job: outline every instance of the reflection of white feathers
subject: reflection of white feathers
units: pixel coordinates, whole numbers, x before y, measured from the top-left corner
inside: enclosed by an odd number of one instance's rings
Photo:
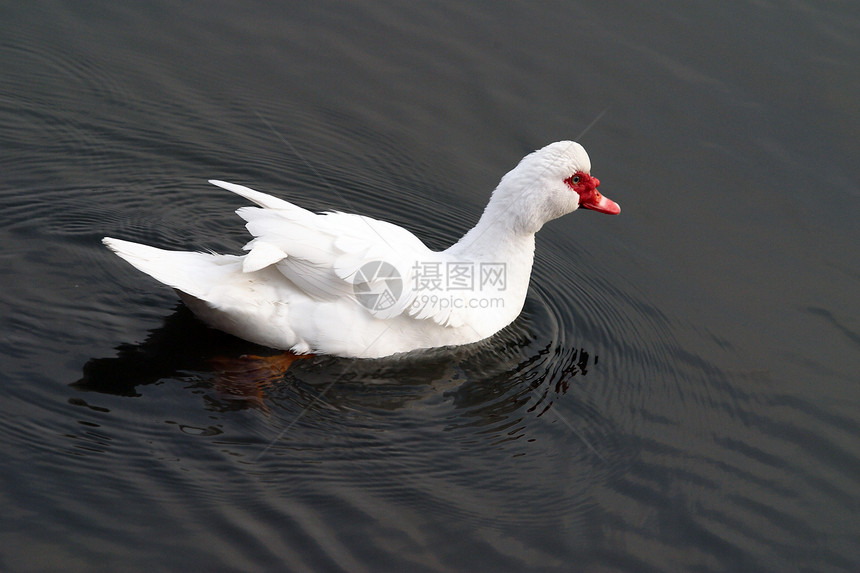
[[[524,304],[533,258],[534,234],[546,220],[578,208],[578,198],[563,181],[577,171],[589,172],[588,156],[578,144],[560,141],[526,157],[517,168],[503,178],[477,226],[452,247],[442,252],[431,251],[412,233],[396,225],[364,216],[334,212],[316,214],[280,199],[242,186],[215,180],[211,183],[242,196],[258,206],[237,209],[253,238],[244,248],[246,256],[167,251],[107,237],[103,243],[133,266],[177,290],[192,310],[210,325],[256,343],[303,353],[317,352],[356,357],[378,357],[415,349],[473,342],[492,335],[515,319]],[[506,274],[489,283],[481,272],[485,266]]]

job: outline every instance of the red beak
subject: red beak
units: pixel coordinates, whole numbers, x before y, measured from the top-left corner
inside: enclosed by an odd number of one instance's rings
[[[619,205],[610,199],[604,196],[598,191],[595,188],[594,192],[580,203],[580,207],[582,207],[603,213],[615,215],[620,214],[621,209]]]

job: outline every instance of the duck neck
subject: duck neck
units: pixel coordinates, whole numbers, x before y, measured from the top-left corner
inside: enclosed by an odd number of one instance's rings
[[[487,209],[475,226],[470,230],[455,244],[450,247],[446,252],[465,258],[487,262],[491,260],[505,261],[513,257],[517,258],[526,257],[530,262],[533,258],[535,243],[535,233],[517,232],[508,225],[504,218],[497,217]]]
[[[493,193],[477,224],[470,230],[454,245],[448,249],[449,253],[465,258],[486,261],[493,259],[504,261],[513,258],[527,258],[530,267],[534,252],[535,232],[541,227],[522,216],[523,207],[521,194],[513,193],[509,188],[511,174],[507,174]]]
[[[506,296],[518,301],[520,305],[508,304],[510,308],[518,314],[527,294],[535,250],[535,233],[515,232],[510,225],[510,220],[499,216],[491,210],[487,208],[476,226],[469,231],[455,244],[445,251],[451,260],[490,265],[497,269],[501,268],[506,276],[505,285]]]

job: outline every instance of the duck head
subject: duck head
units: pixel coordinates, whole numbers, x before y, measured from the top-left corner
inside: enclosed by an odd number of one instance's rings
[[[531,233],[537,232],[545,222],[560,217],[581,207],[606,214],[620,214],[620,206],[599,192],[600,181],[591,175],[591,162],[585,150],[580,144],[570,141],[560,141],[546,146],[524,157],[517,166],[503,177],[491,200],[494,210],[501,209],[510,220],[517,231]]]

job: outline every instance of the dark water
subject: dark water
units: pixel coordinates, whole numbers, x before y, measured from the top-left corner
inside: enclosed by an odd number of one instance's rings
[[[0,317],[0,458],[0,570],[9,571],[363,571],[860,571],[860,275],[857,225],[860,171],[860,7],[850,2],[475,3],[47,2],[0,3]],[[473,224],[499,177],[534,147],[576,137],[588,148],[602,190],[624,207],[620,218],[578,212],[541,231],[531,293],[522,318],[488,343],[402,359],[360,362],[318,356],[274,373],[238,356],[266,351],[201,327],[168,290],[129,267],[98,243],[104,234],[176,249],[240,250],[246,232],[233,212],[243,201],[205,183],[210,177],[243,183],[311,208],[355,211],[407,226],[435,248],[445,247]]]

